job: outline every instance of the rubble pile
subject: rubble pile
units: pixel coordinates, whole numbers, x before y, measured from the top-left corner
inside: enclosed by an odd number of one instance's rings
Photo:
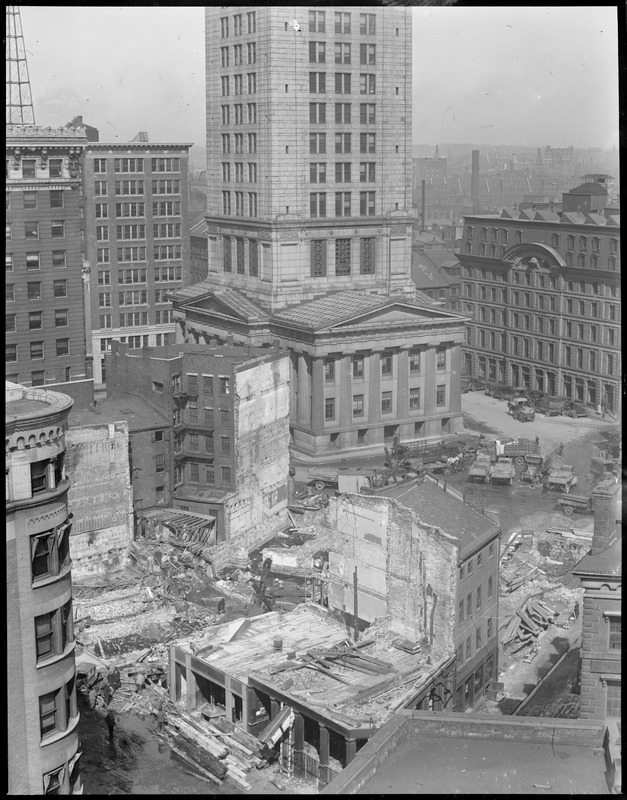
[[[538,654],[539,648],[538,638],[555,620],[558,616],[558,612],[538,600],[533,601],[530,599],[518,609],[506,627],[502,637],[502,644],[510,647],[510,653],[524,655],[524,660],[530,662]]]

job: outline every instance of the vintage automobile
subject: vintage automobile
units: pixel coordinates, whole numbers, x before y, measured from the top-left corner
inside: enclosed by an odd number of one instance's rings
[[[461,380],[461,392],[465,393],[477,391],[485,388],[485,380],[481,378],[471,378],[467,376],[463,376]]]
[[[529,406],[522,405],[513,414],[514,419],[520,422],[531,422],[535,421],[535,410]]]
[[[525,483],[538,484],[545,474],[549,471],[551,464],[551,456],[543,456],[539,454],[529,454],[524,457],[525,462],[525,466],[520,476],[520,480]]]
[[[554,397],[542,397],[536,404],[536,410],[544,413],[547,417],[554,416],[559,416],[563,414],[569,400],[570,399],[564,396],[558,396]]]
[[[568,401],[564,407],[563,414],[572,418],[584,417],[588,417],[588,411],[587,407],[583,403],[576,401]]]
[[[549,473],[547,483],[548,489],[568,494],[572,488],[576,486],[578,482],[578,478],[574,473],[574,466],[563,464],[561,465],[552,467]]]
[[[509,485],[513,485],[516,474],[514,463],[512,459],[507,457],[501,457],[498,460],[486,482],[497,483],[508,483]]]
[[[535,389],[531,389],[526,392],[530,406],[535,408],[541,399],[548,397],[547,393],[540,390]]]

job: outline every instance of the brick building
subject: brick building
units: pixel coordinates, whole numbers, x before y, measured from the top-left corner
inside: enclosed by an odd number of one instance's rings
[[[227,346],[183,345],[135,350],[114,342],[108,362],[108,395],[121,401],[125,396],[140,396],[166,416],[168,427],[132,441],[132,470],[146,468],[147,475],[155,477],[156,487],[142,484],[142,510],[168,503],[177,508],[217,518],[217,542],[235,539],[262,526],[267,532],[286,523],[288,474],[289,362],[286,351],[236,348]]]
[[[449,595],[440,596],[439,601],[452,607],[451,631],[456,655],[453,711],[465,711],[477,703],[489,685],[498,675],[498,602],[499,580],[499,526],[464,503],[463,498],[455,491],[434,479],[427,478],[408,484],[390,486],[376,494],[392,498],[400,505],[410,509],[421,524],[435,526],[455,544],[454,573]],[[432,708],[425,699],[412,707],[421,708]]]
[[[76,696],[70,546],[71,515],[67,500],[69,484],[64,465],[67,421],[72,401],[67,395],[40,389],[31,389],[7,382],[5,387],[6,489],[6,557],[8,718],[11,732],[8,738],[9,794],[61,794],[82,793],[79,767],[78,712]]]
[[[216,290],[207,281],[172,295],[178,342],[209,342],[214,338],[244,347],[271,346],[275,341],[289,349],[291,365],[290,394],[290,444],[297,453],[310,456],[327,455],[351,449],[377,448],[397,435],[403,441],[461,431],[463,423],[461,409],[460,354],[464,328],[464,317],[401,297],[374,295],[351,291],[334,293],[316,300],[271,313],[233,289]]]
[[[621,629],[622,541],[620,522],[617,518],[617,501],[621,486],[611,479],[598,484],[593,493],[594,501],[594,530],[591,551],[573,568],[573,574],[579,578],[584,589],[582,617],[582,630],[580,684],[580,717],[590,719],[621,719]]]
[[[5,376],[8,380],[28,386],[65,383],[86,378],[86,324],[83,303],[84,222],[82,218],[81,176],[83,152],[87,139],[83,130],[74,128],[47,128],[31,125],[10,125],[6,131],[6,254]]]
[[[618,417],[621,406],[620,386],[621,362],[619,339],[620,313],[620,247],[619,210],[605,207],[606,191],[600,184],[585,184],[563,195],[562,211],[504,209],[499,216],[480,215],[466,216],[462,248],[458,256],[461,264],[462,312],[473,316],[474,322],[467,327],[464,357],[464,372],[475,377],[546,391],[551,395],[565,395]]]
[[[191,282],[190,257],[188,162],[190,143],[150,143],[146,134],[139,134],[132,142],[89,142],[86,148],[83,187],[85,199],[85,249],[89,267],[85,275],[85,311],[88,323],[87,354],[93,361],[93,375],[96,386],[104,384],[106,377],[103,373],[104,358],[114,340],[124,342],[131,348],[165,345],[174,332],[167,292]]]
[[[190,231],[191,267],[191,284],[195,284],[206,280],[209,274],[208,257],[207,223],[203,216],[192,223]]]

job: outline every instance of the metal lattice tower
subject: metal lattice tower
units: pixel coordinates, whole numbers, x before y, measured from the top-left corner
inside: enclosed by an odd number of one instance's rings
[[[7,6],[6,13],[6,124],[35,125],[35,119],[32,101],[30,83],[19,6]]]

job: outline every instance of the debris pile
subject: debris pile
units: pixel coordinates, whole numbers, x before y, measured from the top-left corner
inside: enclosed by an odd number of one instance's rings
[[[510,593],[515,591],[533,579],[537,579],[541,576],[546,576],[546,572],[539,567],[534,565],[527,561],[518,558],[513,565],[513,569],[508,570],[506,575],[506,572],[501,573],[501,589],[506,593]]]
[[[558,616],[558,612],[538,600],[533,601],[530,599],[517,610],[505,629],[502,638],[503,646],[510,645],[510,653],[524,655],[524,661],[530,662],[535,658],[539,650],[538,638],[555,620]]]

